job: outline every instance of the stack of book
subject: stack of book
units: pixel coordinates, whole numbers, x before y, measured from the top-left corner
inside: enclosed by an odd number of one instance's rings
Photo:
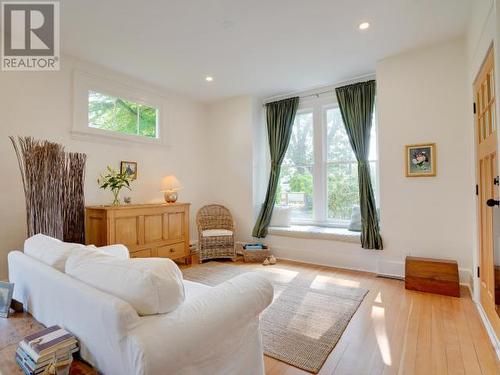
[[[35,375],[42,374],[50,368],[62,368],[66,367],[68,371],[72,361],[72,354],[78,351],[78,342],[75,336],[64,329],[56,325],[26,337],[20,342],[16,352],[16,361],[26,375]]]

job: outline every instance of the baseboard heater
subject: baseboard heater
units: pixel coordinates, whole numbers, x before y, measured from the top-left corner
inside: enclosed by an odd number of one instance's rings
[[[400,276],[384,274],[377,274],[376,277],[391,279],[393,279],[403,281],[405,280],[404,277]]]

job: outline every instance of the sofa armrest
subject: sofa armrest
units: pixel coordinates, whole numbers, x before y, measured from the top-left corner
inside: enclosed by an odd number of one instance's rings
[[[174,373],[179,369],[186,368],[230,354],[241,355],[240,350],[250,341],[255,342],[254,348],[258,353],[256,358],[262,358],[262,349],[260,341],[259,320],[259,315],[273,300],[273,287],[268,280],[254,273],[245,273],[212,288],[206,288],[206,292],[199,294],[181,305],[178,309],[157,319],[152,319],[135,328],[130,332],[132,340],[137,343],[133,346],[140,346],[147,359],[146,364],[147,373],[154,373],[161,370],[165,373]]]
[[[8,254],[9,274],[9,280],[14,283],[14,298],[23,303],[26,310],[30,312],[38,321],[47,326],[57,324],[64,327],[74,334],[79,339],[83,358],[95,366],[104,373],[112,375],[130,373],[120,366],[127,366],[126,358],[122,358],[122,351],[121,342],[126,339],[128,331],[138,324],[140,320],[135,310],[127,303],[115,297],[100,291],[26,255],[17,251],[13,251]]]
[[[245,321],[256,317],[272,302],[274,293],[272,284],[266,279],[256,273],[249,272],[238,276],[207,290],[207,292],[187,301],[173,312],[192,326],[192,319],[196,317],[196,324],[202,326],[209,322],[212,326],[217,322],[226,327],[232,322],[238,325]]]

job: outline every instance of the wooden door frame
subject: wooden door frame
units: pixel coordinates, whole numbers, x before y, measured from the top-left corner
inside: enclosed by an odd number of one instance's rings
[[[476,85],[481,77],[481,73],[491,54],[493,59],[493,64],[495,91],[494,89],[495,101],[494,105],[495,111],[495,122],[497,129],[497,151],[500,146],[500,132],[498,128],[498,113],[499,93],[497,81],[496,56],[496,52],[494,42],[492,41],[485,54],[482,62],[477,71],[472,84],[473,100],[474,105],[476,105]],[[495,311],[491,311],[491,306],[486,306],[482,303],[481,286],[481,279],[476,272],[475,278],[479,281],[473,285],[478,287],[477,294],[474,292],[476,302],[481,311],[480,312],[485,323],[490,326],[486,330],[491,330],[490,334],[496,335],[497,343],[500,338],[500,318]],[[481,213],[480,209],[480,205],[486,203],[479,200],[479,195],[476,195],[476,214],[475,232],[477,236],[476,245],[476,267],[480,272],[481,260],[481,248],[480,217]],[[474,135],[474,162],[476,186],[479,186],[478,148],[478,130],[476,122],[477,108],[473,116]],[[499,153],[497,152],[497,169],[500,172],[500,164]],[[499,189],[497,186],[497,196],[500,195]],[[497,348],[497,355],[500,355],[498,351],[500,348]],[[490,320],[490,316],[496,317]]]

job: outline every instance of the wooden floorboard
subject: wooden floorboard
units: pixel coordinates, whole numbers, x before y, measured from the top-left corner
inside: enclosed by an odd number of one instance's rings
[[[402,375],[421,374],[425,375],[500,374],[500,366],[491,343],[467,288],[461,288],[461,298],[450,297],[406,290],[402,281],[378,277],[368,273],[282,261],[271,267],[306,274],[312,281],[319,275],[322,282],[330,282],[348,286],[368,288],[369,292],[333,351],[318,374],[322,375],[395,374]],[[303,371],[269,357],[265,357],[266,375],[285,375],[308,374]],[[251,270],[263,266],[235,263]]]
[[[272,267],[274,272],[297,272],[311,280],[348,286],[367,288],[369,292],[319,373],[321,375],[377,375],[381,374],[408,375],[416,374],[431,375],[474,375],[500,374],[500,365],[479,315],[467,289],[462,287],[462,298],[449,297],[405,290],[403,281],[377,277],[373,274],[293,262],[282,261]],[[0,319],[0,374],[21,374],[14,362],[13,355],[18,342],[26,335],[40,327],[37,322],[26,313],[7,319]],[[266,375],[303,375],[309,373],[264,355]],[[259,264],[245,264],[237,261],[235,265],[251,270],[264,267]]]

